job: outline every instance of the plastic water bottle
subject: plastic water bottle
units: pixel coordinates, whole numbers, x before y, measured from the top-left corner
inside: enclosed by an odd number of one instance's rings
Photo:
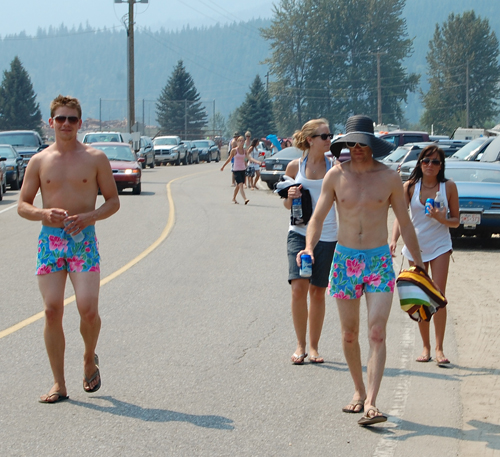
[[[294,198],[292,201],[292,207],[291,209],[293,221],[294,221],[295,225],[300,224],[303,222],[302,201],[300,197],[298,198]]]
[[[439,191],[435,193],[437,194],[436,195],[434,201],[434,208],[441,210],[443,207],[444,209],[444,200],[442,196]]]
[[[83,233],[84,232],[77,233],[79,234],[73,235],[73,234],[68,232],[72,238],[75,243],[79,243],[83,241],[85,237]],[[67,226],[71,223],[69,222],[65,222],[64,225]],[[66,217],[68,217],[68,215],[66,212]]]

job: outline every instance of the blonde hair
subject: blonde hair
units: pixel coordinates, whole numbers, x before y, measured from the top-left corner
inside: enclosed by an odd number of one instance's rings
[[[248,131],[245,133],[245,137],[251,137],[251,133],[252,132]]]
[[[293,146],[294,146],[303,151],[307,151],[309,148],[309,143],[307,140],[308,137],[312,137],[316,133],[318,128],[323,125],[329,126],[328,120],[324,118],[314,119],[310,120],[303,125],[301,130],[296,130],[293,136]]]

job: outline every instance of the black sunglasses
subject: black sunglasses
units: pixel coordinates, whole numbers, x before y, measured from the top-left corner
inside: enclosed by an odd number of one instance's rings
[[[367,147],[367,144],[356,142],[346,142],[347,147],[350,148],[354,148],[357,143],[361,148]]]
[[[421,162],[427,165],[431,163],[433,164],[431,165],[441,165],[442,162],[439,160],[438,159],[434,159],[424,158]]]
[[[328,133],[330,134],[324,133],[320,134],[316,134],[310,137],[312,138],[321,137],[322,140],[333,139],[334,134]]]
[[[77,124],[79,120],[80,119],[76,116],[68,116],[58,115],[53,118],[53,119],[56,123],[60,124],[64,124],[66,121],[67,120],[69,124]]]

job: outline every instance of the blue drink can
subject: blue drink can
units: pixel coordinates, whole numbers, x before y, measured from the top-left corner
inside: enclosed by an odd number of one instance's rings
[[[303,254],[301,257],[300,276],[305,278],[307,277],[311,277],[312,275],[312,259],[310,255]]]
[[[431,198],[427,198],[425,204],[425,214],[429,214],[432,208],[434,208],[434,199]]]

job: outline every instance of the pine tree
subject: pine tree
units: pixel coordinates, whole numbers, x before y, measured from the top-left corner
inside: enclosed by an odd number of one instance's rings
[[[276,129],[273,117],[273,109],[271,101],[267,92],[259,75],[257,75],[250,87],[250,91],[246,96],[245,100],[242,105],[238,108],[238,116],[237,120],[238,126],[237,130],[243,133],[247,131],[251,132],[253,138],[261,138],[266,136],[271,133],[276,133]]]
[[[178,135],[185,139],[192,138],[196,138],[202,135],[202,131],[207,123],[207,114],[204,106],[200,101],[200,96],[196,89],[194,82],[190,74],[186,70],[181,59],[175,68],[166,85],[162,91],[156,105],[157,121],[163,134]]]
[[[498,85],[500,81],[499,50],[499,42],[494,32],[490,28],[488,20],[477,17],[473,10],[459,15],[451,14],[441,28],[437,23],[433,39],[429,44],[429,51],[427,55],[430,89],[422,98],[426,110],[420,121],[429,128],[433,125],[435,133],[445,133],[450,134],[459,126],[468,127],[472,126],[483,127],[498,114],[497,99]],[[467,125],[467,107],[469,112],[469,125]]]
[[[11,61],[10,71],[6,70],[4,72],[3,80],[0,86],[0,130],[36,130],[41,132],[41,125],[42,117],[39,105],[36,101],[36,95],[33,88],[29,74],[24,68],[17,56]]]

